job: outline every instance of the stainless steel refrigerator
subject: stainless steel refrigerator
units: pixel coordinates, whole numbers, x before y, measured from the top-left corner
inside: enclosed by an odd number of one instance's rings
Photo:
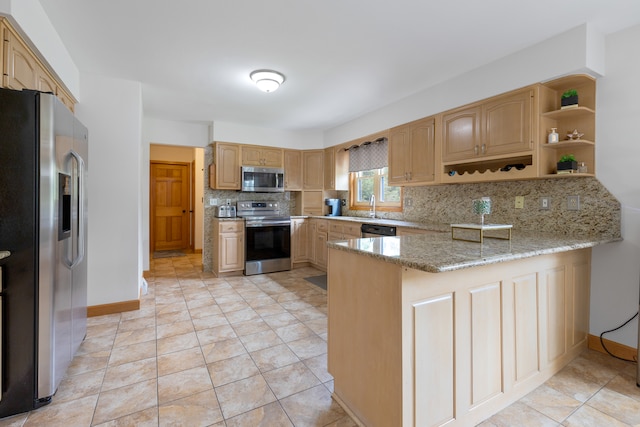
[[[87,130],[54,95],[25,90],[19,91],[0,89],[0,251],[8,251],[12,254],[1,261],[1,300],[0,417],[31,410],[48,403],[59,385],[74,355],[86,334],[87,282],[87,183],[88,161]]]

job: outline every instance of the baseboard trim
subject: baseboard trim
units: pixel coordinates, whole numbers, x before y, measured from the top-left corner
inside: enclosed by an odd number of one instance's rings
[[[87,317],[92,317],[129,311],[140,310],[140,300],[131,300],[129,301],[123,301],[115,303],[106,304],[91,306],[87,307]]]
[[[609,351],[613,354],[624,359],[635,360],[637,359],[637,349],[603,338],[604,343]],[[588,338],[588,348],[602,353],[607,354],[607,353],[601,344],[599,336],[589,335]]]

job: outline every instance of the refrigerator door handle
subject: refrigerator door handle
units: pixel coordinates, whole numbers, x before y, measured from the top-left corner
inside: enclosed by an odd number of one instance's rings
[[[77,219],[77,232],[74,237],[77,244],[78,251],[74,259],[70,261],[66,260],[69,268],[72,269],[84,259],[85,252],[84,241],[85,241],[84,236],[85,231],[82,225],[82,219],[85,215],[84,208],[84,196],[85,198],[84,189],[84,174],[85,164],[83,158],[78,153],[71,149],[70,153],[71,157],[75,159],[76,165],[77,181],[77,199],[78,211],[76,221]]]

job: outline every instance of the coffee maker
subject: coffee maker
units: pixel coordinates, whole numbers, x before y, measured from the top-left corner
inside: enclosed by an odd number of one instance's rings
[[[341,200],[339,199],[325,199],[325,205],[330,207],[329,212],[326,216],[341,216]]]

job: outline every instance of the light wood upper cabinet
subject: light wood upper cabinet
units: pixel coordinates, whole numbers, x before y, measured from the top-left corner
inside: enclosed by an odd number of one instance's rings
[[[324,150],[309,150],[307,151],[303,151],[303,190],[322,190],[324,183]]]
[[[302,190],[302,152],[298,150],[284,150],[284,177],[285,181],[284,185],[285,191],[298,191]]]
[[[431,118],[426,118],[391,129],[389,135],[389,185],[421,184],[434,181],[435,177],[435,120]]]
[[[444,113],[442,118],[443,126],[442,130],[443,148],[442,158],[444,162],[461,161],[475,161],[487,157],[530,152],[533,148],[533,139],[532,132],[533,120],[532,107],[534,92],[532,88],[526,88],[492,98],[486,101],[467,106]]]
[[[483,104],[482,113],[484,125],[483,130],[483,138],[484,154],[489,155],[524,152],[533,149],[532,124],[532,105],[534,93],[532,89],[528,88],[494,98],[493,100]]]
[[[443,161],[466,160],[474,157],[480,154],[481,138],[481,109],[480,105],[475,105],[453,110],[442,115],[442,139],[443,143],[442,152],[442,157]]]
[[[38,67],[36,71],[36,90],[43,92],[49,92],[57,95],[57,86],[55,82],[42,67]]]
[[[0,67],[4,76],[1,82],[1,87],[17,90],[28,89],[54,93],[73,113],[75,101],[66,91],[61,83],[52,77],[52,73],[27,46],[6,21],[0,17],[0,33],[2,40],[0,47]]]
[[[334,147],[329,147],[324,150],[324,188],[326,190],[335,190],[336,183],[335,168],[335,154]]]
[[[277,148],[257,146],[242,146],[242,166],[249,166],[278,167],[283,167],[283,149]]]
[[[18,90],[25,89],[37,89],[37,71],[38,65],[35,58],[30,51],[14,33],[7,28],[3,28],[3,40],[5,52],[5,57],[3,87]]]
[[[240,145],[236,144],[216,142],[214,148],[214,167],[210,171],[210,187],[214,189],[241,190],[240,163]]]

